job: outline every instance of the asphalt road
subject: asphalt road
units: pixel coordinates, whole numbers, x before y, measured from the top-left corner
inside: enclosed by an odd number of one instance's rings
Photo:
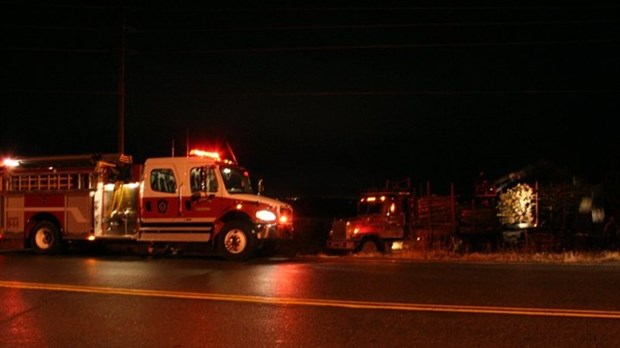
[[[620,264],[571,265],[563,264],[511,264],[434,262],[378,260],[343,257],[305,257],[257,259],[244,263],[234,263],[202,256],[177,256],[155,257],[128,254],[35,256],[24,252],[2,252],[0,261],[0,347],[381,347],[615,347],[620,340]]]

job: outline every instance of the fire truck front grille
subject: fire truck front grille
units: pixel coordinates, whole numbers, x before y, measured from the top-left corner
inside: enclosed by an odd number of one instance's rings
[[[330,237],[331,239],[336,240],[345,240],[347,236],[347,222],[343,220],[337,220],[339,221],[334,221],[332,225],[332,231]]]

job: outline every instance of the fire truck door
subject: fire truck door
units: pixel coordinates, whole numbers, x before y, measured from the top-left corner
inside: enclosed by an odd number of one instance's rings
[[[165,168],[152,168],[149,174],[149,181],[146,185],[142,199],[142,217],[145,222],[171,222],[179,217],[180,213],[179,206],[179,195],[178,191],[179,181],[177,176],[172,168]]]
[[[194,167],[189,169],[189,187],[190,195],[182,198],[182,206],[183,216],[186,221],[190,220],[194,222],[206,222],[210,223],[214,222],[216,217],[220,215],[221,203],[220,185],[218,182],[214,167]]]

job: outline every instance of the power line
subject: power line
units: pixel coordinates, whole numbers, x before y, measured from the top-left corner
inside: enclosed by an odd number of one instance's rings
[[[74,95],[117,95],[120,93],[117,91],[105,91],[99,90],[95,91],[95,90],[91,91],[77,90],[66,90],[44,89],[14,89],[13,87],[10,91],[11,93],[34,94],[51,94]]]
[[[491,42],[465,43],[440,43],[418,44],[398,44],[376,45],[345,45],[323,46],[291,47],[255,48],[232,48],[210,49],[201,50],[197,49],[160,51],[150,51],[142,50],[141,52],[153,54],[177,54],[200,53],[259,53],[282,52],[316,51],[355,50],[384,49],[402,49],[425,48],[458,47],[478,47],[501,46],[551,45],[599,44],[608,44],[617,43],[617,40],[609,39],[593,39],[589,40],[563,40],[541,41]]]
[[[344,29],[387,29],[410,28],[439,27],[474,27],[479,26],[483,27],[494,26],[518,26],[541,25],[570,25],[593,24],[610,24],[619,23],[620,20],[598,19],[590,20],[556,20],[522,21],[486,21],[464,22],[435,22],[415,23],[411,24],[405,23],[392,24],[386,23],[378,24],[312,25],[270,26],[260,27],[244,27],[210,28],[174,29],[155,29],[155,30],[131,28],[130,32],[138,33],[142,33],[211,32],[257,31],[276,31],[319,30]],[[89,27],[77,26],[28,25],[20,24],[4,24],[5,29],[28,29],[43,30],[72,31],[105,32],[114,31],[114,28]]]
[[[207,93],[198,95],[221,96],[232,96],[236,95],[249,96],[325,96],[398,96],[425,95],[507,95],[511,94],[516,95],[530,95],[553,94],[602,94],[615,93],[616,91],[601,89],[584,89],[562,90],[535,90],[461,90],[439,91],[344,91],[338,92],[333,91],[311,92],[293,92],[239,93]]]
[[[86,49],[64,48],[52,48],[30,47],[2,47],[1,50],[12,51],[35,52],[63,53],[109,53],[112,51],[108,49]]]
[[[0,1],[0,5],[8,5],[27,6],[29,9],[34,8],[61,8],[84,9],[97,9],[106,10],[112,8],[122,8],[134,10],[161,10],[167,13],[174,12],[189,12],[194,13],[198,11],[241,12],[315,12],[368,11],[372,12],[379,11],[417,11],[472,10],[557,10],[612,9],[619,9],[620,5],[600,5],[591,3],[587,5],[570,5],[566,4],[558,5],[488,5],[478,6],[474,5],[468,6],[457,5],[425,6],[326,6],[304,7],[267,7],[260,5],[253,7],[248,6],[230,7],[217,7],[213,6],[197,7],[185,7],[153,5],[149,7],[145,6],[129,5],[121,3],[117,5],[94,5],[72,2],[69,4],[47,2],[23,3],[4,1]]]
[[[165,11],[166,14],[175,13],[187,13],[191,15],[201,12],[247,12],[251,13],[256,12],[300,12],[304,13],[311,12],[350,12],[354,11],[361,12],[375,12],[379,11],[390,12],[395,11],[399,12],[406,11],[468,11],[491,10],[526,10],[531,11],[568,10],[572,11],[595,10],[615,10],[620,8],[618,5],[585,5],[581,6],[577,5],[537,6],[522,6],[517,6],[374,6],[362,7],[358,6],[344,7],[228,7],[224,8],[210,7],[203,7],[181,8],[169,6],[139,7],[135,7],[136,10],[158,10]]]
[[[171,54],[192,54],[203,53],[207,54],[228,53],[267,53],[284,52],[307,51],[332,51],[386,49],[440,48],[443,47],[479,47],[502,46],[528,46],[553,45],[551,46],[564,45],[597,44],[617,44],[619,40],[609,39],[584,39],[582,40],[559,40],[537,41],[492,42],[452,43],[399,44],[359,45],[346,45],[294,47],[233,48],[172,50],[142,50],[138,51],[132,50],[133,53],[156,54],[164,55]],[[69,52],[74,53],[109,53],[113,50],[107,49],[84,49],[62,48],[20,47],[3,47],[2,50],[11,51],[63,53]]]
[[[615,94],[619,90],[603,89],[579,89],[557,90],[529,89],[527,90],[448,90],[442,91],[438,90],[414,91],[319,91],[297,92],[248,92],[208,93],[174,94],[166,93],[167,96],[206,97],[328,97],[351,96],[412,96],[416,95],[441,96],[493,95],[548,95],[552,94],[561,95],[581,94],[594,95]],[[105,95],[117,95],[119,91],[92,91],[40,89],[11,89],[10,92],[29,94],[82,94]],[[147,93],[146,95],[156,95],[156,93]]]
[[[67,26],[53,26],[31,25],[26,25],[16,24],[12,25],[6,24],[3,26],[7,29],[21,29],[19,30],[28,29],[32,29],[50,31],[48,30],[65,31],[76,31],[99,32],[105,32],[114,31],[114,29],[108,28],[85,27]]]
[[[311,25],[289,26],[257,27],[246,27],[190,29],[169,29],[155,30],[131,28],[128,32],[137,33],[165,33],[220,32],[255,31],[295,31],[345,29],[388,29],[411,28],[438,27],[467,27],[510,26],[552,25],[606,24],[620,23],[620,20],[564,20],[562,21],[515,21],[493,22],[458,22],[399,24],[364,24],[342,25]],[[59,26],[23,25],[10,25],[5,24],[4,28],[11,29],[24,29],[68,31],[107,32],[114,31],[114,28],[79,27]]]
[[[454,22],[432,23],[398,24],[379,24],[369,25],[365,24],[355,25],[316,25],[294,26],[258,27],[220,28],[192,29],[179,29],[157,30],[132,29],[131,32],[138,33],[181,33],[204,32],[224,32],[247,31],[291,31],[304,30],[361,29],[388,29],[411,28],[438,27],[450,27],[501,26],[518,26],[541,25],[587,24],[606,24],[619,23],[620,21],[616,20],[567,20],[565,21],[520,21],[492,22]]]
[[[43,2],[37,3],[33,3],[29,2],[25,3],[13,3],[5,1],[0,1],[0,5],[17,5],[18,7],[21,5],[27,7],[29,10],[33,8],[44,8],[46,9],[51,8],[55,8],[68,9],[66,8],[75,9],[88,9],[107,10],[115,6],[95,5],[89,5],[70,3],[72,4],[63,4]]]

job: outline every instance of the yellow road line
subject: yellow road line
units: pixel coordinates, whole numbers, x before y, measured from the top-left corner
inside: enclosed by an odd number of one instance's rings
[[[120,288],[86,286],[8,281],[0,281],[0,287],[33,290],[56,291],[118,295],[152,297],[186,299],[257,303],[281,305],[315,306],[345,308],[409,311],[491,314],[499,314],[533,316],[593,318],[620,319],[620,311],[583,310],[571,309],[511,307],[475,306],[406,303],[359,301],[289,298],[270,297],[208,293],[186,292],[155,290]]]

